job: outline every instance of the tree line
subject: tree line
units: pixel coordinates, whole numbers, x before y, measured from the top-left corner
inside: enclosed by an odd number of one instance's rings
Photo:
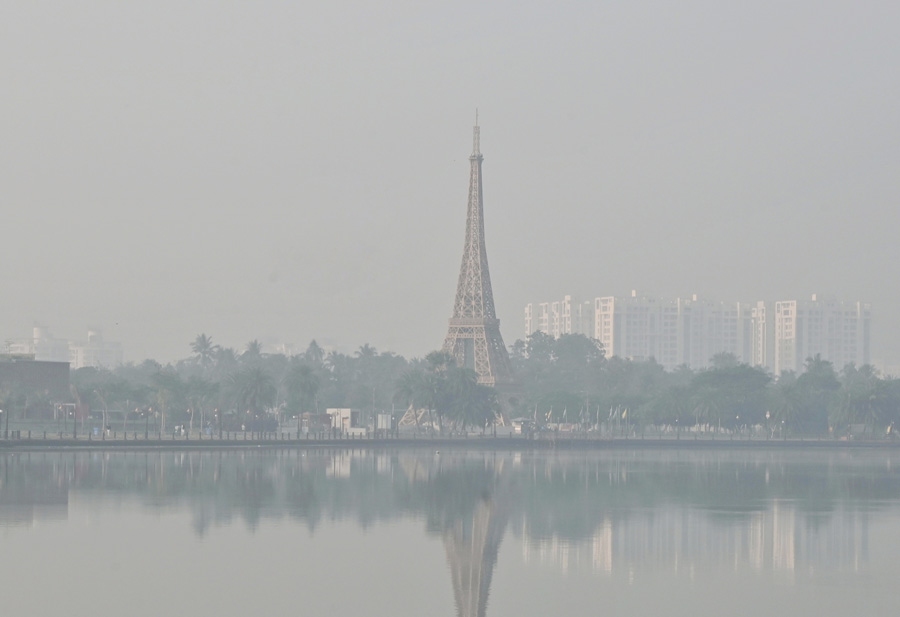
[[[324,350],[314,340],[299,354],[264,353],[260,342],[253,340],[242,351],[216,345],[211,337],[201,333],[190,344],[191,356],[165,366],[150,359],[113,368],[82,368],[71,372],[72,404],[90,408],[93,417],[134,427],[150,425],[166,432],[179,425],[189,430],[273,430],[306,414],[321,415],[328,408],[359,408],[370,423],[373,413],[392,413],[396,421],[410,409],[419,411],[406,416],[423,430],[489,430],[497,417],[529,419],[539,426],[566,426],[576,430],[594,430],[615,425],[636,432],[652,426],[680,430],[723,432],[765,430],[772,436],[831,435],[838,437],[861,432],[888,434],[900,415],[900,380],[882,377],[873,367],[849,365],[838,370],[819,356],[809,358],[802,373],[785,372],[778,376],[739,362],[730,353],[713,356],[709,370],[691,370],[684,366],[668,372],[656,362],[607,357],[601,343],[580,335],[548,336],[540,332],[509,346],[517,386],[498,389],[479,384],[474,371],[458,367],[447,353],[435,351],[422,358],[409,359],[365,344],[350,354]],[[5,392],[5,407],[12,410],[24,394]],[[23,416],[28,403],[19,402]]]
[[[858,432],[893,434],[893,426],[900,418],[900,380],[881,377],[872,365],[841,367],[840,371],[819,355],[807,359],[802,372],[785,371],[776,377],[762,368],[740,363],[733,354],[723,353],[712,356],[709,369],[693,370],[684,365],[668,372],[655,361],[631,361],[614,356],[607,358],[600,343],[580,335],[563,335],[557,339],[539,332],[524,341],[520,340],[511,347],[511,360],[524,390],[524,401],[533,408],[533,418],[559,421],[565,413],[569,422],[590,425],[624,423],[639,431],[649,426],[709,432],[765,431],[771,436],[806,435],[844,437]]]

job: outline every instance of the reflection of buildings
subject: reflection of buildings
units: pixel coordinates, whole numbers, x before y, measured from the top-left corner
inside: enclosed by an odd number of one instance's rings
[[[7,526],[32,526],[38,522],[65,520],[68,516],[69,490],[67,480],[69,471],[66,466],[43,461],[35,462],[12,455],[0,456],[0,528]]]
[[[744,514],[722,513],[674,507],[648,515],[637,515],[622,519],[605,518],[589,538],[574,540],[554,537],[535,539],[528,538],[527,520],[524,532],[523,553],[525,561],[550,564],[565,570],[584,568],[610,573],[646,569],[726,568],[793,572],[807,568],[829,568],[855,571],[868,557],[868,514],[864,511],[835,511],[821,518],[802,515],[793,505],[775,502],[769,510]]]
[[[242,518],[253,531],[263,522],[290,519],[292,525],[306,525],[312,534],[323,522],[354,518],[363,526],[406,518],[425,522],[427,532],[442,536],[458,617],[484,617],[501,543],[508,525],[520,537],[525,561],[570,571],[586,570],[617,578],[662,571],[680,576],[714,570],[798,578],[830,570],[865,573],[869,555],[870,520],[873,530],[872,543],[885,539],[882,522],[894,523],[900,515],[895,452],[887,450],[851,457],[817,452],[801,457],[768,454],[709,452],[581,454],[505,453],[453,450],[372,450],[339,447],[224,451],[0,452],[0,528],[67,516],[69,502],[79,505],[98,498],[137,499],[143,507],[190,510],[195,534]],[[810,468],[844,470],[856,465],[852,491],[842,482],[822,483],[811,502],[802,489]],[[741,483],[758,490],[751,495],[724,491],[735,480],[738,469]]]
[[[4,526],[23,525],[29,526],[39,522],[56,521],[65,520],[68,515],[68,491],[60,488],[45,488],[38,490],[31,489],[13,490],[0,490],[0,527]]]

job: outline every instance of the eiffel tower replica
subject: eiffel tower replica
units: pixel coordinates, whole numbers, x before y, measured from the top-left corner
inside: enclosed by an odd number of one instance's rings
[[[483,215],[482,166],[483,157],[480,151],[480,130],[476,111],[473,141],[473,151],[470,157],[470,177],[465,242],[454,307],[443,349],[454,357],[458,366],[473,369],[477,374],[477,382],[490,386],[512,386],[513,382],[508,353],[500,334],[499,321],[496,317],[486,251]]]

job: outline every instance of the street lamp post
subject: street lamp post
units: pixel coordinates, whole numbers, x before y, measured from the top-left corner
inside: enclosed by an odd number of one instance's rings
[[[4,410],[2,409],[0,409],[0,421],[4,420],[3,419]],[[4,438],[6,438],[5,436]]]

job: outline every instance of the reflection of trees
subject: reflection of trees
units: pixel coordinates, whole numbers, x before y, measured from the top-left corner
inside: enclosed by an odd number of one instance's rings
[[[536,537],[555,536],[576,540],[588,538],[602,521],[627,518],[637,511],[672,506],[690,507],[722,521],[739,521],[769,508],[774,500],[788,501],[811,524],[840,507],[876,509],[897,498],[900,478],[889,472],[897,456],[893,451],[766,452],[674,451],[542,454],[382,451],[269,449],[265,450],[39,453],[11,453],[0,456],[0,499],[5,503],[55,491],[95,493],[109,499],[137,498],[150,508],[188,507],[194,514],[197,532],[241,518],[252,529],[267,519],[292,518],[314,530],[322,519],[356,519],[364,528],[378,521],[407,516],[424,518],[429,532],[444,536],[462,521],[468,521],[488,503],[493,508],[502,494],[504,517]]]
[[[6,453],[0,456],[0,526],[66,516],[70,494],[79,493],[79,499],[136,500],[148,509],[190,510],[194,532],[200,535],[240,519],[252,531],[271,520],[290,518],[314,532],[323,520],[353,519],[362,527],[402,517],[424,521],[427,532],[442,539],[459,617],[483,617],[501,542],[508,527],[523,539],[526,556],[569,564],[570,556],[580,549],[593,566],[608,571],[672,565],[723,564],[801,571],[804,565],[857,563],[866,557],[869,515],[876,509],[896,507],[900,478],[892,472],[897,454],[891,451],[765,452],[679,451],[508,453],[316,449],[245,449],[229,451],[65,452]]]

